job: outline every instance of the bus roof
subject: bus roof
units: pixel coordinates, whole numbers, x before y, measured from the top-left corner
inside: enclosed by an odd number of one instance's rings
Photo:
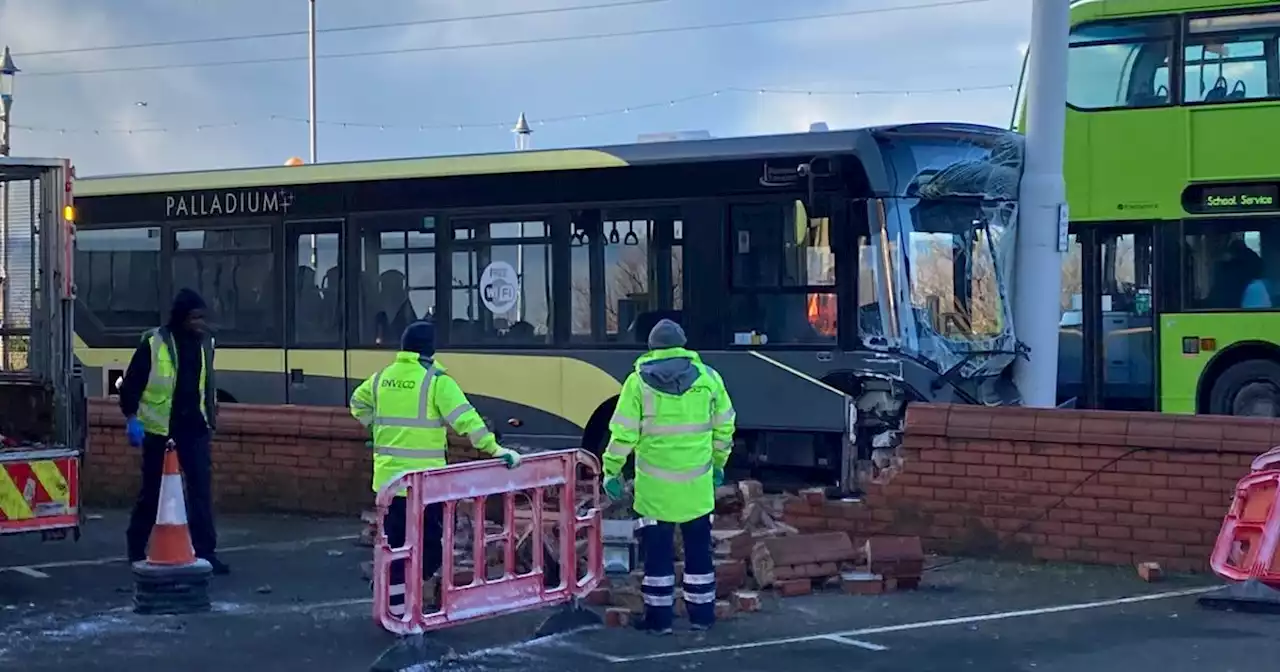
[[[1089,21],[1107,18],[1149,15],[1163,15],[1187,12],[1212,11],[1232,9],[1247,9],[1255,7],[1274,6],[1274,0],[1074,0],[1071,4],[1071,21],[1073,25]]]
[[[1004,136],[1011,131],[983,125],[943,122],[898,125],[836,131],[651,143],[643,143],[576,149],[562,149],[380,160],[169,173],[89,177],[76,181],[76,197],[226,189],[490,174],[595,169],[644,165],[766,158],[809,154],[820,155],[851,153],[873,141],[877,134],[893,133],[941,136]]]

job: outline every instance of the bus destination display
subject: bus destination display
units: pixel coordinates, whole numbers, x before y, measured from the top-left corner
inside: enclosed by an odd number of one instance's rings
[[[1280,210],[1280,184],[1243,184],[1241,185],[1195,185],[1188,188],[1184,194],[1184,205],[1188,212],[1206,214],[1228,212],[1273,211]]]

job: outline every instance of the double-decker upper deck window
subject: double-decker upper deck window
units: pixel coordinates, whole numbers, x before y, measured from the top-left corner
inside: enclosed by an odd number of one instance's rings
[[[472,221],[456,223],[453,233],[450,342],[456,344],[531,345],[550,342],[552,319],[551,226],[545,221]]]
[[[91,314],[103,330],[138,330],[159,325],[164,307],[160,295],[161,228],[152,227],[87,230],[78,231],[76,236],[75,275],[78,302]]]
[[[1220,15],[1190,19],[1187,24],[1184,65],[1183,101],[1213,103],[1241,101],[1280,97],[1280,11],[1246,14]]]
[[[809,218],[802,201],[734,205],[731,209],[731,260],[733,292],[729,302],[730,327],[734,344],[784,344],[833,342],[836,336],[835,263],[830,240],[831,230],[829,218]]]
[[[1088,110],[1166,106],[1172,103],[1168,78],[1168,66],[1173,53],[1174,25],[1171,19],[1088,23],[1074,28],[1071,33],[1068,66],[1068,103],[1075,108]]]
[[[276,272],[272,247],[272,232],[270,227],[243,227],[176,231],[173,261],[174,289],[189,287],[199,292],[208,304],[213,324],[220,343],[229,344],[260,345],[273,344],[278,338],[280,321]]]
[[[391,213],[357,218],[360,241],[360,278],[358,295],[359,343],[396,348],[405,328],[414,321],[434,318],[437,302],[436,281],[435,218],[417,213]]]

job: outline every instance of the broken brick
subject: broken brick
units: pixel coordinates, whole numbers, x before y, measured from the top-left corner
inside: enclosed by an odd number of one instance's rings
[[[747,613],[758,612],[761,608],[761,599],[758,593],[750,591],[738,591],[732,594],[731,600],[736,611]]]
[[[866,542],[864,549],[868,568],[871,573],[895,578],[900,589],[911,589],[918,587],[924,566],[924,554],[919,537],[873,537]]]
[[[784,597],[792,597],[806,595],[812,593],[812,582],[806,578],[799,578],[775,582],[774,586],[780,595]]]
[[[855,559],[858,553],[848,535],[842,532],[822,533],[769,538],[756,542],[752,552],[752,565],[753,575],[762,587],[767,587],[777,580],[779,570],[785,580],[800,577],[816,578],[836,573],[839,563]]]
[[[1163,571],[1161,565],[1155,562],[1142,562],[1136,568],[1141,579],[1147,582],[1159,582],[1163,577]]]
[[[762,483],[757,480],[743,480],[738,482],[737,486],[741,497],[744,502],[749,502],[764,495],[764,491]]]
[[[824,505],[827,499],[825,489],[820,487],[802,489],[799,494],[806,503],[811,506],[820,506]]]
[[[718,597],[724,597],[746,585],[747,577],[747,570],[746,563],[741,560],[716,560],[714,567],[716,582],[716,593]]]
[[[729,601],[723,600],[717,600],[714,605],[715,616],[717,620],[725,620],[731,618],[734,613],[733,605]]]
[[[606,627],[622,628],[630,625],[632,612],[625,608],[619,607],[612,607],[605,610],[605,623]]]
[[[598,587],[587,594],[584,600],[587,605],[597,607],[608,606],[612,604],[612,593],[609,588],[603,587]]]
[[[715,552],[718,557],[737,560],[749,560],[754,542],[752,536],[742,529],[725,529],[723,530],[713,530],[712,535],[715,546]]]
[[[639,589],[629,587],[618,587],[611,590],[611,602],[614,607],[623,608],[632,613],[643,613],[644,609],[643,596]]]
[[[848,572],[840,576],[841,588],[844,593],[854,595],[874,595],[882,593],[885,587],[885,578],[876,574],[861,572]]]

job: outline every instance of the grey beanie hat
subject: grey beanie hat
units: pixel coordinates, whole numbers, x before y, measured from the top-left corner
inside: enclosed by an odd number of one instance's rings
[[[657,322],[648,336],[648,347],[652,350],[684,346],[687,342],[685,332],[679,324],[669,319],[664,318]]]

